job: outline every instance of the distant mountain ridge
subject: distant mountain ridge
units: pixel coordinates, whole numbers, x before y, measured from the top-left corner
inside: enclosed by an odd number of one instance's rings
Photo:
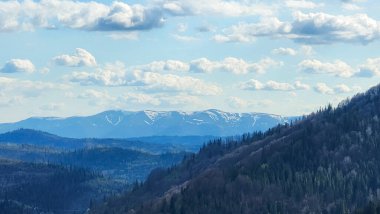
[[[4,133],[10,131],[22,128],[39,130],[65,137],[80,138],[125,138],[155,136],[211,136],[226,136],[242,134],[242,133],[256,131],[264,131],[278,124],[285,124],[289,119],[275,114],[255,113],[234,113],[226,112],[214,109],[209,110],[189,112],[177,111],[127,111],[115,110],[107,111],[91,116],[61,118],[55,117],[34,117],[14,123],[4,123],[0,124],[0,133]]]

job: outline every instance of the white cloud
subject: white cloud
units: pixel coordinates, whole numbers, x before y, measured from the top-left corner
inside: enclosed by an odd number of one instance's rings
[[[85,85],[119,86],[134,86],[146,91],[155,92],[165,91],[186,92],[193,94],[212,95],[216,95],[221,93],[222,89],[216,85],[211,83],[207,83],[202,80],[188,76],[181,76],[170,74],[162,74],[154,72],[144,72],[140,70],[128,71],[122,63],[118,62],[118,63],[106,65],[104,68],[99,69],[95,72],[91,73],[87,72],[75,72],[72,74],[65,77],[68,81],[75,82]],[[165,65],[173,69],[177,66],[176,63],[170,63]]]
[[[365,61],[367,62],[359,66],[359,70],[356,74],[356,76],[361,77],[369,77],[380,76],[380,58],[370,58]]]
[[[296,81],[294,85],[295,89],[300,90],[309,90],[310,88],[310,86],[299,81]]]
[[[0,70],[0,72],[5,73],[32,73],[36,70],[34,65],[30,60],[26,59],[13,59],[9,61],[5,63],[5,64]]]
[[[295,56],[297,53],[297,51],[291,48],[284,48],[280,47],[280,48],[275,49],[271,52],[274,54],[280,55],[284,55]]]
[[[345,77],[345,78],[353,76],[354,72],[354,70],[351,66],[344,62],[340,60],[337,60],[333,62],[322,62],[318,60],[305,60],[298,64],[299,69],[304,72],[306,73],[317,74],[329,74],[334,75],[340,77]]]
[[[256,37],[260,37],[265,36],[274,37],[285,34],[289,34],[292,28],[290,24],[281,21],[275,17],[267,17],[262,19],[257,23],[242,23],[223,30],[223,34],[218,34],[214,36],[214,40],[218,42],[250,42],[254,41]]]
[[[92,67],[97,65],[95,57],[92,54],[85,50],[81,48],[76,48],[76,53],[72,55],[66,55],[66,54],[54,57],[53,60],[57,65],[75,67],[84,66],[88,66]]]
[[[236,74],[259,73],[264,73],[270,68],[283,65],[283,63],[275,61],[269,58],[265,58],[259,61],[254,63],[246,61],[242,59],[232,57],[228,57],[220,61],[212,61],[206,58],[202,58],[194,60],[190,62],[190,70],[194,72],[203,73],[211,73],[217,71],[221,71],[230,72]]]
[[[1,1],[0,4],[0,32],[5,32],[12,31],[18,28],[19,26],[18,19],[18,14],[20,9],[20,5],[19,2],[15,1]]]
[[[109,4],[102,3],[94,1],[50,0],[13,0],[13,1],[0,1],[0,32],[5,32],[21,30],[33,30],[36,28],[43,28],[54,29],[64,27],[74,29],[104,31],[134,31],[147,30],[160,27],[165,23],[165,18],[172,16],[204,15],[227,16],[268,16],[273,14],[275,10],[273,6],[262,4],[258,4],[247,1],[203,0],[167,0],[149,1],[145,5],[139,4],[130,4],[120,1],[114,1]]]
[[[136,69],[143,70],[143,71],[160,72],[165,72],[163,71],[172,72],[188,72],[190,68],[189,64],[185,62],[177,60],[168,60],[164,61],[154,61],[146,65],[136,66]]]
[[[193,60],[186,62],[177,60],[155,61],[148,64],[133,67],[133,69],[156,72],[183,72],[206,73],[210,73],[218,71],[229,72],[235,74],[261,73],[265,73],[269,69],[278,66],[282,66],[283,62],[274,60],[270,58],[266,58],[262,59],[257,62],[249,62],[239,58],[227,57],[220,61],[213,61],[206,58],[201,58]]]
[[[294,14],[295,21],[292,24],[292,29],[291,33],[295,35],[294,39],[297,41],[309,43],[321,43],[344,42],[351,42],[368,43],[380,38],[380,25],[378,21],[371,18],[366,14],[358,14],[350,16],[337,15],[332,15],[324,13],[312,13],[306,14],[299,12]]]
[[[310,86],[299,81],[296,81],[295,84],[294,84],[279,82],[271,80],[264,83],[254,79],[251,79],[246,82],[240,84],[240,89],[247,90],[251,90],[256,91],[260,90],[275,91],[286,91],[305,90],[309,90]]]
[[[96,72],[74,72],[70,75],[65,75],[67,76],[63,77],[71,82],[76,82],[81,84],[82,85],[92,85],[115,86],[119,86],[126,85],[128,82],[128,78],[125,66],[122,62],[116,62],[112,64],[106,64],[103,68],[99,68]]]
[[[207,95],[216,95],[221,93],[222,89],[216,85],[209,83],[204,82],[203,80],[188,76],[179,76],[171,74],[163,74],[151,72],[139,72],[135,71],[134,74],[135,79],[129,83],[131,85],[144,86],[140,89],[152,92],[167,91],[187,92],[192,94]]]
[[[352,87],[352,88],[344,84],[339,84],[333,87],[328,86],[326,83],[317,83],[314,89],[317,93],[326,94],[340,94],[349,93],[361,90],[361,88],[357,86]]]
[[[297,50],[290,48],[282,48],[284,47],[277,48],[272,50],[272,54],[288,56],[302,55],[303,56],[309,56],[314,54],[314,51],[312,47],[307,45],[303,45]]]
[[[0,2],[0,31],[29,30],[40,27],[45,28],[55,28],[61,26],[74,29],[107,31],[118,30],[123,30],[127,31],[136,30],[143,30],[159,27],[164,23],[162,9],[153,7],[143,6],[139,4],[130,5],[119,1],[115,1],[110,5],[99,3],[93,1],[85,2],[66,0],[49,0],[33,1],[30,0],[26,1],[12,1]]]
[[[333,94],[334,92],[335,91],[324,83],[317,83],[317,84],[314,88],[315,91],[322,94]]]
[[[287,38],[299,42],[309,44],[326,44],[338,42],[357,43],[367,44],[380,38],[380,22],[370,17],[366,14],[345,15],[332,15],[325,13],[309,13],[295,12],[293,15],[293,22],[284,22],[275,17],[262,19],[256,23],[241,23],[222,30],[222,34],[218,34],[214,36],[214,40],[218,42],[252,42],[258,37]]]
[[[162,2],[162,7],[169,13],[175,15],[207,15],[230,16],[234,17],[239,16],[267,16],[273,14],[274,8],[270,6],[263,4],[259,4],[253,3],[249,1],[241,1],[231,0],[233,1],[217,0],[166,0]]]
[[[314,9],[319,7],[323,7],[324,5],[325,4],[321,3],[318,4],[312,1],[302,0],[286,0],[285,3],[286,6],[293,9]]]
[[[350,77],[362,77],[369,78],[377,76],[380,76],[380,58],[368,58],[364,63],[359,65],[355,68],[340,60],[336,60],[332,62],[322,62],[318,60],[304,60],[298,64],[299,70],[306,73],[317,74],[329,74],[334,76],[347,78]]]
[[[346,85],[344,84],[340,84],[336,86],[334,90],[335,90],[336,93],[348,93],[352,91],[352,89]]]

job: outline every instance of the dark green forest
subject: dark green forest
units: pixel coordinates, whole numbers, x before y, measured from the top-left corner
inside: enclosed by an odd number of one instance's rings
[[[67,211],[75,211],[79,213],[86,209],[93,200],[101,200],[101,195],[109,194],[106,190],[110,189],[107,184],[104,178],[98,173],[80,168],[70,167],[66,167],[48,164],[38,164],[7,160],[0,160],[0,213],[41,213],[45,212],[58,213],[67,213]]]
[[[380,199],[380,85],[364,93],[342,102],[335,109],[330,105],[297,121],[273,128],[264,133],[247,134],[237,138],[215,140],[202,148],[197,155],[190,155],[179,165],[166,170],[155,170],[143,184],[136,184],[134,190],[119,197],[110,198],[107,202],[92,208],[90,213],[353,213],[357,212],[366,213],[366,209],[377,209],[373,203]]]

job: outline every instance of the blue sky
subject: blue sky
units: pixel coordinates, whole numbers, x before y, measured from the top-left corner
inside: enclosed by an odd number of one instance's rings
[[[20,1],[0,1],[0,122],[10,122],[33,116],[57,116],[88,115],[111,109],[136,110],[177,110],[192,111],[212,108],[236,112],[264,112],[285,115],[299,115],[309,113],[328,103],[338,104],[342,100],[379,83],[380,69],[380,23],[379,4],[370,0],[344,0],[322,1],[294,0],[263,1],[257,0],[174,0],[110,1],[30,0]]]

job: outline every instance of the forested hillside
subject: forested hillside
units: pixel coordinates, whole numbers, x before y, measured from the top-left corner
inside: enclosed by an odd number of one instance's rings
[[[132,192],[113,199],[92,209],[91,213],[351,213],[366,206],[369,202],[379,200],[380,194],[380,85],[364,93],[342,102],[337,108],[328,106],[294,123],[276,127],[266,132],[242,136],[240,140],[215,141],[202,149],[199,154],[189,157],[178,166],[170,169],[153,172],[144,184],[136,186]]]
[[[94,172],[79,168],[58,166],[49,164],[36,164],[0,159],[0,213],[56,213],[80,213],[86,210],[93,201],[101,200],[103,196],[111,194],[110,190],[116,190],[116,187],[110,187],[111,183],[104,178],[99,174]]]

